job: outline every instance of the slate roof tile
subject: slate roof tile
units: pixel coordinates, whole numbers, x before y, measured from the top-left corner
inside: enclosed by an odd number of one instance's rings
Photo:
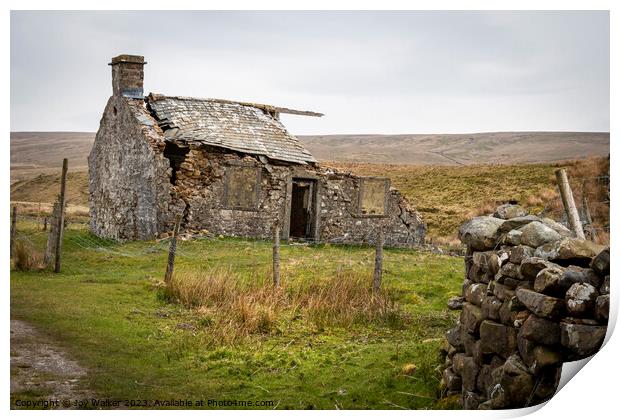
[[[146,100],[164,133],[165,138],[179,141],[196,142],[207,145],[224,148],[250,154],[263,155],[271,159],[304,164],[317,161],[295,136],[289,133],[280,121],[274,118],[263,108],[246,103],[240,103],[215,99],[205,99],[156,95],[150,94]]]

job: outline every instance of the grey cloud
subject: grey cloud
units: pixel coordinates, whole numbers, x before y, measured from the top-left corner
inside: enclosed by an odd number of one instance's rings
[[[326,112],[322,119],[288,117],[286,121],[294,133],[439,132],[532,130],[562,130],[609,131],[609,13],[593,11],[501,12],[438,12],[434,11],[384,12],[41,12],[11,12],[11,130],[96,130],[103,106],[111,92],[108,60],[118,53],[137,53],[147,56],[145,90],[164,93],[258,101]]]

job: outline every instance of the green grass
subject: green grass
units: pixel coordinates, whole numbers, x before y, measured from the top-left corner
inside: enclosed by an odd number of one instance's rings
[[[113,249],[133,257],[96,249],[85,245],[99,240],[80,229],[69,229],[65,236],[62,273],[11,271],[11,317],[29,322],[64,345],[70,355],[89,370],[88,385],[99,397],[148,400],[177,398],[231,400],[273,400],[279,409],[347,409],[431,408],[453,406],[437,399],[439,354],[443,334],[453,323],[455,315],[444,308],[447,298],[459,292],[462,279],[462,262],[460,258],[422,253],[418,251],[389,249],[385,251],[384,286],[407,316],[403,327],[393,327],[383,324],[354,325],[346,327],[314,324],[303,320],[282,322],[268,334],[255,334],[237,345],[208,347],[209,323],[197,311],[159,298],[157,283],[162,279],[166,260],[164,246],[155,247],[155,242],[129,243]],[[176,269],[194,271],[226,266],[249,281],[270,272],[271,243],[233,239],[180,241]],[[310,282],[344,269],[372,273],[374,251],[368,247],[283,245],[281,253],[283,285]],[[20,223],[17,228],[42,249],[45,237],[35,232],[34,227]],[[401,373],[403,366],[411,363],[418,367],[412,375]]]

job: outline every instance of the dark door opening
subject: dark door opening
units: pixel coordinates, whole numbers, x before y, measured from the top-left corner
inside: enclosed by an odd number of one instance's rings
[[[292,186],[290,220],[290,232],[289,236],[292,238],[312,238],[312,228],[314,221],[312,207],[314,188],[314,181],[308,180],[294,180]]]

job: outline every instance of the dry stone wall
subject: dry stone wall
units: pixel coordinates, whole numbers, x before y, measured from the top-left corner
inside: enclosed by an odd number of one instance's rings
[[[488,409],[517,408],[539,404],[551,398],[557,389],[563,362],[582,359],[597,352],[604,340],[609,313],[610,274],[609,250],[588,241],[575,239],[567,228],[551,220],[529,215],[518,205],[506,205],[499,208],[494,215],[475,218],[460,226],[459,237],[467,247],[462,295],[451,299],[448,307],[461,310],[459,322],[446,334],[446,360],[442,383],[447,394],[459,394],[464,409]]]

